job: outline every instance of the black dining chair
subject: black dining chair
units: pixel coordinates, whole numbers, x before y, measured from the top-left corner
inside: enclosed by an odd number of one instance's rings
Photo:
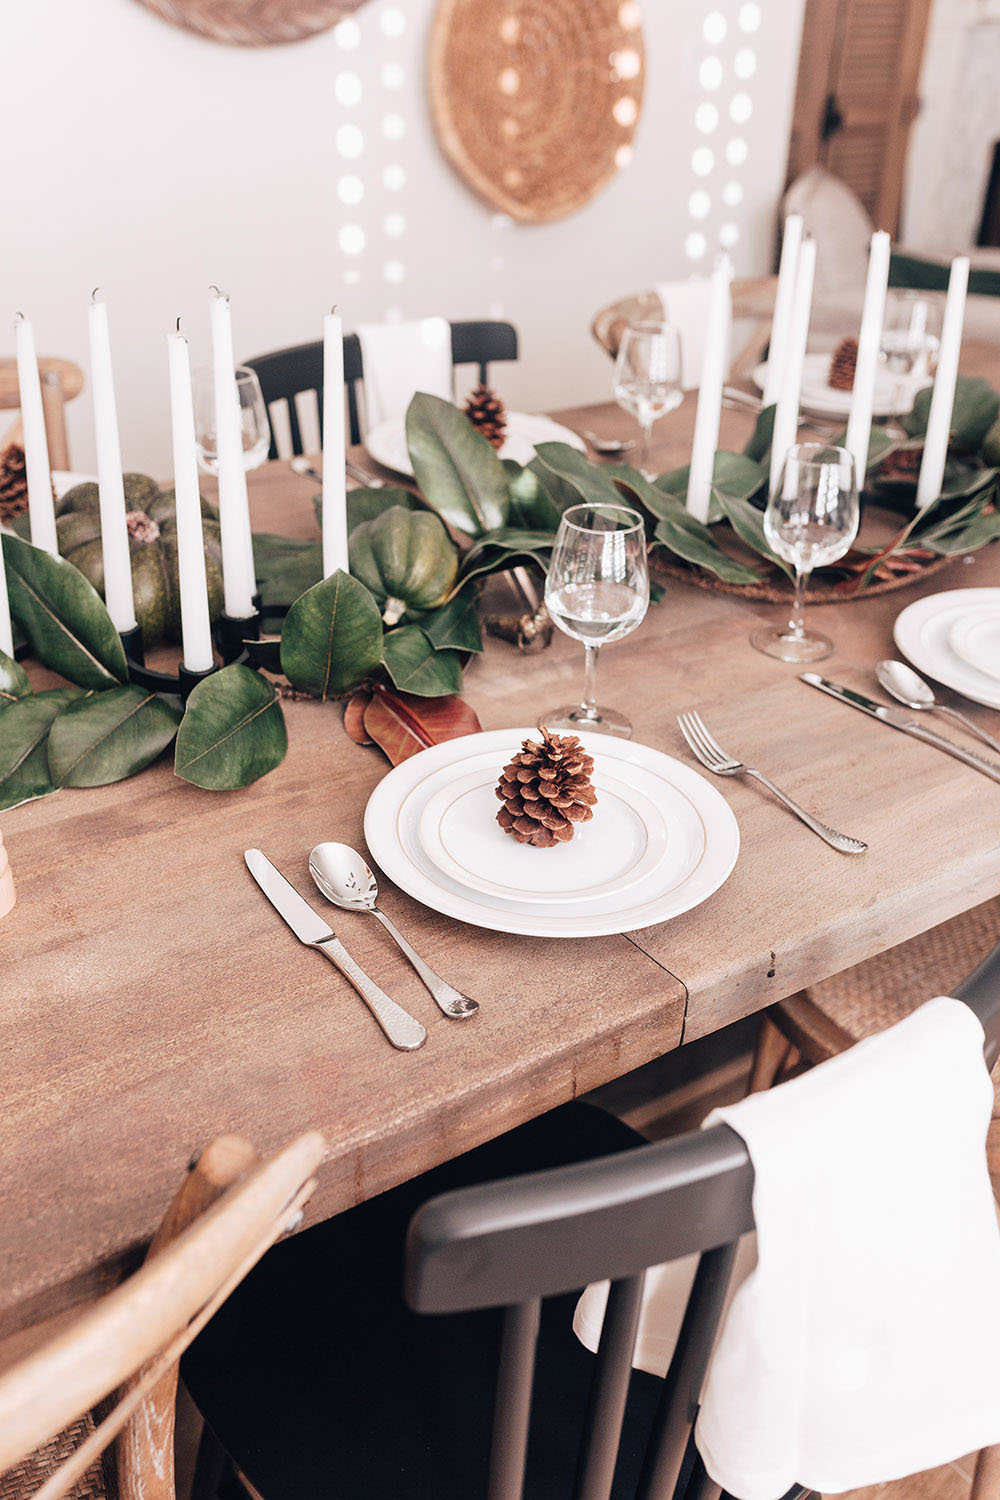
[[[293,455],[302,454],[303,446],[295,400],[297,394],[314,391],[318,401],[320,426],[322,430],[323,382],[323,345],[321,340],[265,354],[244,362],[257,373],[266,406],[282,400],[287,404]],[[516,331],[510,323],[492,320],[454,321],[451,325],[452,366],[478,365],[480,382],[487,383],[489,364],[518,359],[518,339]],[[357,444],[362,440],[358,410],[357,385],[364,375],[360,342],[356,333],[344,337],[345,385],[350,443]],[[272,437],[268,456],[272,459],[279,457],[272,423]]]
[[[215,1435],[262,1500],[304,1500],[318,1493],[385,1500],[719,1500],[692,1439],[699,1394],[722,1313],[738,1237],[753,1228],[751,1163],[741,1139],[724,1124],[652,1145],[591,1106],[575,1102],[275,1248],[217,1315],[187,1356],[184,1377]],[[700,1257],[671,1366],[664,1379],[630,1368],[646,1268],[695,1253]],[[1000,952],[999,947],[957,990],[983,1021],[989,1065],[1000,1052]],[[598,1353],[588,1354],[572,1334],[572,1312],[580,1287],[605,1278],[612,1282]]]

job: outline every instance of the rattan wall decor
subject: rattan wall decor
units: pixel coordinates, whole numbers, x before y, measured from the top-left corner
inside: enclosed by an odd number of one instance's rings
[[[330,28],[340,20],[360,8],[364,0],[139,0],[142,4],[162,18],[214,41],[244,46],[263,46],[303,40]]]
[[[642,101],[646,61],[638,0],[441,0],[433,25],[430,54],[430,100],[434,125],[444,152],[461,176],[486,202],[520,222],[535,223],[564,217],[583,206],[629,161]]]

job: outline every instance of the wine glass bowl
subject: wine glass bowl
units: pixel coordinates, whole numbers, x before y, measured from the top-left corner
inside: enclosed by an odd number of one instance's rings
[[[645,474],[648,470],[652,428],[655,421],[678,406],[683,399],[681,347],[678,330],[665,321],[644,321],[628,325],[624,330],[615,363],[613,390],[616,402],[639,422],[643,437],[639,466]]]
[[[269,419],[257,373],[249,366],[237,366],[234,375],[239,402],[244,467],[248,470],[260,466],[267,457],[271,440]],[[192,373],[192,386],[196,433],[196,444],[200,468],[215,475],[218,471],[218,450],[216,424],[214,372],[210,366],[201,366]]]
[[[640,625],[649,605],[649,581],[644,521],[633,509],[609,504],[571,506],[562,516],[546,580],[545,600],[548,613],[559,629],[585,646],[586,686],[581,702],[557,709],[543,720],[551,730],[584,730],[628,737],[633,729],[625,715],[596,705],[595,682],[597,654],[601,646],[621,639]]]
[[[806,582],[814,568],[829,565],[847,552],[857,535],[860,513],[856,468],[851,454],[845,449],[832,444],[804,443],[790,447],[776,486],[769,499],[762,525],[771,551],[794,569],[793,613],[785,626],[761,628],[750,635],[751,644],[763,653],[784,661],[801,663],[823,659],[833,650],[833,642],[817,632],[805,632],[802,598]]]
[[[911,289],[892,289],[888,292],[880,346],[880,360],[893,379],[893,415],[899,415],[908,409],[918,388],[931,382],[935,372],[943,320],[942,300],[940,295]]]

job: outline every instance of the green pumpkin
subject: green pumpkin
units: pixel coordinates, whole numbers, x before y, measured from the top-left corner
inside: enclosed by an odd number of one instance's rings
[[[176,522],[173,492],[161,492],[154,480],[142,475],[124,475],[134,602],[145,651],[165,640],[181,641]],[[100,594],[104,596],[104,574],[97,484],[85,483],[68,490],[58,505],[57,534],[60,554],[79,569]],[[220,535],[215,513],[202,499],[203,529],[210,615],[213,624],[221,614],[223,598]]]
[[[458,554],[440,518],[428,511],[414,511],[401,506],[393,506],[354,528],[349,539],[350,567],[354,576],[367,586],[383,609],[383,620],[388,626],[396,625],[404,615],[418,616],[440,605],[451,591],[458,569]]]

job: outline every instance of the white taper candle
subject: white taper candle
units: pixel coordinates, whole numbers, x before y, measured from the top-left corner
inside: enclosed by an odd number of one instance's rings
[[[731,299],[732,265],[728,255],[722,254],[711,274],[703,363],[699,389],[686,500],[686,508],[696,519],[704,523],[708,520],[712,481],[721,414],[722,391],[728,365],[731,318]]]
[[[775,303],[766,369],[763,402],[765,407],[774,404],[779,398],[791,323],[799,252],[803,233],[803,220],[799,214],[789,214],[784,224]]]
[[[234,618],[246,618],[253,613],[252,597],[255,591],[252,560],[252,548],[240,408],[236,382],[229,297],[214,290],[210,304],[219,496],[219,507],[225,613]]]
[[[31,544],[56,555],[58,551],[53,496],[39,372],[31,324],[18,312],[15,322],[15,345],[28,494]]]
[[[797,440],[799,404],[803,367],[808,337],[816,256],[816,241],[808,237],[802,242],[799,252],[794,301],[781,391],[777,401],[772,439],[769,482],[770,492],[774,493],[788,450]]]
[[[214,664],[207,588],[188,343],[184,336],[176,332],[167,335],[170,387],[176,524],[183,662],[189,672],[209,671]]]
[[[96,289],[88,309],[92,398],[94,411],[105,600],[109,614],[118,632],[128,632],[136,626],[123,476],[106,304],[96,300]]]
[[[346,462],[344,408],[344,363],[342,318],[333,310],[324,319],[322,510],[322,562],[324,577],[337,570],[349,571],[348,540],[346,505]]]
[[[942,488],[949,440],[962,337],[970,264],[968,256],[960,256],[952,260],[938,358],[916,495],[917,508],[922,509],[939,497]]]
[[[856,364],[845,445],[854,458],[859,489],[863,488],[867,465],[867,460],[889,273],[891,238],[886,231],[876,231],[871,238],[868,268],[859,336]]]

